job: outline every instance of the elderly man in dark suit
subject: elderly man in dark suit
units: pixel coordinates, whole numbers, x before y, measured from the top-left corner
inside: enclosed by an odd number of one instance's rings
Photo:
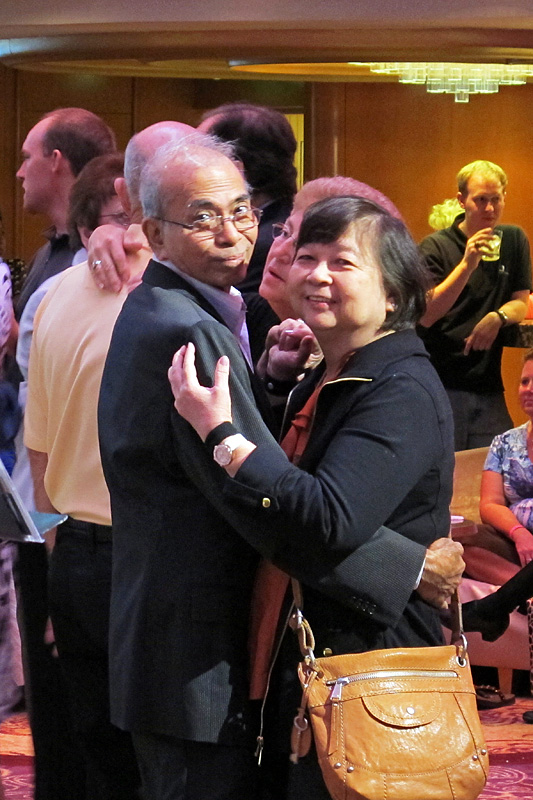
[[[254,548],[236,533],[219,492],[221,477],[211,454],[175,410],[167,373],[175,350],[190,341],[195,343],[200,379],[206,384],[221,354],[230,357],[233,418],[239,429],[259,442],[269,435],[259,423],[269,410],[252,369],[242,299],[232,287],[243,279],[255,240],[258,216],[251,207],[248,191],[240,172],[222,152],[195,137],[173,149],[165,148],[144,168],[141,184],[145,231],[154,253],[140,286],[129,295],[116,324],[103,377],[99,413],[102,462],[111,497],[113,525],[113,577],[110,630],[110,673],[112,722],[132,732],[147,800],[250,800],[257,796],[248,700],[247,635],[251,590],[258,560]],[[458,565],[421,547],[404,554],[401,563],[409,569],[414,587],[426,559],[425,576],[435,576],[435,596],[445,593],[446,575],[455,574]],[[363,553],[348,565],[340,565],[339,583],[351,584],[365,570]],[[382,529],[375,536],[382,547],[385,540],[400,550],[396,533]],[[356,588],[346,588],[347,602],[362,602]],[[237,442],[225,437],[225,457],[230,458]]]
[[[257,234],[257,221],[242,174],[225,155],[190,143],[159,159],[141,186],[146,232],[155,256],[146,271],[141,286],[128,297],[114,331],[102,384],[99,422],[104,473],[110,489],[114,535],[114,557],[110,644],[111,713],[115,724],[133,732],[147,798],[243,798],[255,797],[255,772],[247,712],[247,630],[249,599],[258,556],[197,492],[180,463],[181,442],[172,430],[173,398],[166,375],[176,348],[193,339],[209,374],[221,353],[227,353],[235,366],[233,387],[237,414],[247,429],[260,417],[254,399],[262,401],[254,386],[242,299],[231,287],[243,279]]]

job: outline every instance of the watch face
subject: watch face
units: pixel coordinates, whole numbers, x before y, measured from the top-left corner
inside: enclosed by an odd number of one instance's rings
[[[221,466],[226,466],[230,464],[232,460],[233,450],[227,444],[223,443],[218,445],[214,448],[213,455],[215,462]]]

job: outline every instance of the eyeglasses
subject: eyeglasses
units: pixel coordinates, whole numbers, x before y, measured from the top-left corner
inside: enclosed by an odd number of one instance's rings
[[[292,239],[294,245],[298,236],[290,232],[288,227],[282,223],[272,223],[272,233],[274,239],[278,239],[287,240]]]
[[[202,212],[194,222],[190,224],[158,217],[160,221],[180,226],[196,234],[215,235],[221,232],[226,221],[231,221],[235,227],[239,232],[243,232],[252,228],[258,225],[263,213],[261,209],[247,207],[243,207],[236,210],[233,214],[226,216],[218,215],[207,210]]]
[[[105,214],[100,216],[100,220],[110,219],[114,221],[115,224],[125,227],[129,227],[131,220],[130,216],[124,212],[119,212],[115,213]]]

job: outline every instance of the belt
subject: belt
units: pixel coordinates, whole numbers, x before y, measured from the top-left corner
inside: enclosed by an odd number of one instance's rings
[[[90,538],[94,542],[112,542],[112,527],[88,522],[75,519],[69,516],[65,522],[58,528],[58,533],[64,533],[66,534],[70,532],[82,534]]]

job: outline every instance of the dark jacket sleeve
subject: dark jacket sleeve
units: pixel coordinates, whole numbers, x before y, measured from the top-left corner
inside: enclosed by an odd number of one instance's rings
[[[325,483],[331,488],[322,491],[324,480],[321,472],[315,477],[291,465],[281,448],[276,444],[252,403],[249,379],[241,357],[230,338],[224,342],[222,352],[219,331],[209,326],[195,326],[194,335],[200,381],[209,386],[217,359],[224,351],[231,359],[230,387],[234,422],[239,431],[259,446],[233,480],[229,479],[207,451],[198,452],[196,432],[174,411],[173,416],[174,435],[180,441],[179,459],[183,467],[204,496],[259,553],[302,581],[315,586],[323,593],[356,610],[370,609],[375,622],[393,626],[403,612],[423,564],[427,545],[411,540],[378,522],[371,531],[372,521],[368,521],[366,529],[336,547],[330,536],[315,529],[321,520],[307,520],[294,510],[305,507],[295,497],[286,520],[284,510],[297,480],[298,492],[308,493],[313,485],[332,512],[328,526],[335,525],[338,514],[334,483],[343,469],[342,461]],[[305,524],[313,528],[313,535],[307,536]],[[374,578],[377,572],[381,575],[378,583]],[[286,484],[286,476],[293,476]],[[383,517],[383,510],[375,518]]]
[[[305,583],[356,609],[364,596],[372,601],[375,621],[392,624],[404,610],[423,563],[426,547],[443,532],[432,518],[433,497],[441,490],[438,465],[443,446],[439,439],[420,435],[423,430],[439,431],[437,416],[430,394],[409,375],[393,375],[362,397],[354,393],[352,410],[332,436],[315,473],[311,474],[292,465],[280,447],[272,442],[261,442],[245,462],[234,479],[223,478],[223,495],[212,498],[213,502],[245,539],[265,557]],[[428,473],[432,476],[421,491],[420,502],[429,504],[421,536],[411,538],[382,526],[394,526],[394,512]],[[216,480],[219,492],[221,484],[219,476]],[[240,428],[253,442],[254,437]]]
[[[408,374],[396,373],[387,377],[370,390],[354,391],[352,409],[331,436],[315,471],[311,474],[290,464],[280,447],[261,445],[248,457],[234,479],[227,481],[225,491],[235,504],[246,505],[258,532],[270,528],[275,537],[273,556],[282,552],[297,558],[297,553],[291,545],[294,529],[299,531],[300,540],[299,553],[305,550],[307,559],[314,552],[333,551],[344,557],[370,538],[379,527],[394,518],[395,512],[423,478],[434,470],[435,490],[439,481],[438,459],[444,448],[438,435],[438,417],[431,395]],[[420,502],[432,502],[430,486],[424,488],[427,497],[419,497]],[[437,432],[431,436],[420,435],[424,431]],[[427,531],[428,543],[432,541],[432,531]]]

